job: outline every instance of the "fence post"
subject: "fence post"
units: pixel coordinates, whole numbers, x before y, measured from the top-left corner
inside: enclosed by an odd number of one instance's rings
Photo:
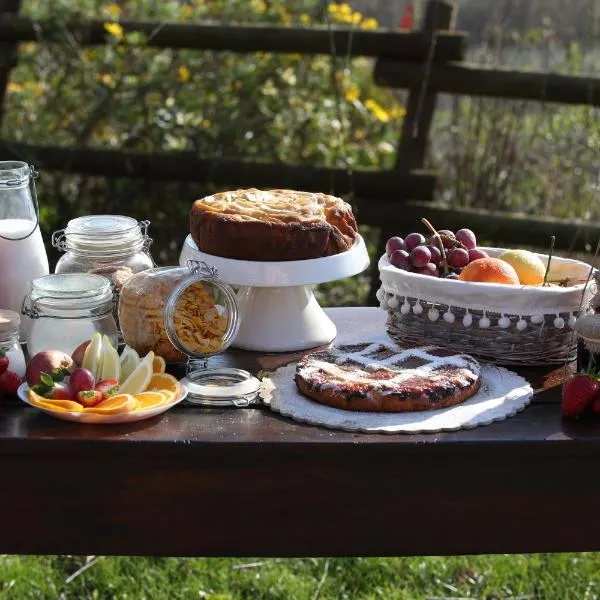
[[[10,74],[10,72],[16,63],[17,57],[17,44],[10,42],[2,42],[0,39],[0,125],[1,125],[4,112],[4,102]],[[16,14],[20,11],[21,5],[21,0],[0,0],[0,18],[5,14]]]
[[[428,92],[427,88],[429,77],[428,71],[432,65],[436,41],[435,32],[439,30],[449,30],[453,25],[455,14],[455,3],[450,0],[428,0],[423,19],[422,30],[431,35],[432,42],[429,60],[422,67],[425,71],[425,76],[422,81],[410,88],[407,99],[399,143],[397,148],[395,170],[405,173],[415,169],[419,169],[424,167],[430,131],[436,105],[437,94]],[[379,276],[377,265],[373,264],[372,268],[370,288],[368,298],[368,305],[377,305],[376,293],[379,286]],[[390,236],[402,233],[395,230],[381,228],[376,260],[385,252],[385,243]]]

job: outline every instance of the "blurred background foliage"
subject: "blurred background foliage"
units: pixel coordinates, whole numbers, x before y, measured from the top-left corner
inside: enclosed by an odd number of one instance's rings
[[[123,32],[119,19],[191,22],[202,20],[327,26],[333,23],[366,30],[382,26],[377,20],[345,3],[329,3],[318,0],[126,0],[111,3],[104,0],[23,0],[23,15],[55,20],[57,31],[72,17],[103,19],[110,40],[107,44],[83,48],[67,35],[62,45],[20,44],[17,67],[12,71],[0,136],[7,141],[144,151],[191,150],[203,156],[343,167],[392,168],[404,110],[405,93],[374,86],[371,60],[332,56],[252,54],[146,48],[142,36]],[[439,169],[440,177],[436,200],[451,205],[590,219],[597,219],[598,149],[600,142],[600,122],[596,108],[527,102],[441,96],[436,113],[427,165]],[[187,229],[187,214],[193,199],[215,190],[209,185],[70,175],[42,172],[39,187],[44,234],[65,226],[69,218],[90,213],[118,213],[151,219],[155,259],[162,264],[174,264]],[[511,12],[497,8],[485,15],[467,2],[459,20],[478,30],[468,59],[490,65],[508,64],[519,69],[540,68],[567,73],[592,72],[598,63],[592,37],[560,39],[554,24],[561,16],[540,9],[525,30],[504,27]],[[327,304],[363,303],[368,285],[366,277],[320,287],[321,300]],[[377,230],[362,228],[374,253]],[[415,225],[403,222],[400,207],[397,226],[400,234]],[[516,0],[500,0],[496,5],[513,6]],[[424,2],[415,3],[418,18]]]

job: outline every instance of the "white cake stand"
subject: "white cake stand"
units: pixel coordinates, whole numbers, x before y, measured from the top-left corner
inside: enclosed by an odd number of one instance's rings
[[[296,261],[264,262],[229,259],[200,252],[189,235],[185,241],[180,256],[180,265],[185,265],[188,260],[203,261],[217,269],[220,277],[224,282],[239,288],[237,294],[241,320],[240,328],[232,346],[248,350],[268,352],[287,352],[307,349],[330,343],[336,336],[336,328],[317,302],[312,289],[313,285],[352,276],[364,271],[369,266],[369,258],[364,241],[360,236],[352,249],[343,253],[322,258]]]

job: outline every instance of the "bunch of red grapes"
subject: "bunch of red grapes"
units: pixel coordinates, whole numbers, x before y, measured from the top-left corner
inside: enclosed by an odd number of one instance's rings
[[[470,229],[460,229],[455,233],[448,230],[441,230],[437,232],[438,236],[432,234],[427,238],[419,233],[410,233],[405,238],[394,236],[387,241],[386,248],[387,257],[392,265],[403,270],[436,277],[443,277],[449,279],[458,279],[461,271],[466,265],[475,260],[487,257],[487,253],[478,248],[475,234]],[[444,250],[444,256],[440,250],[438,239],[441,240]]]

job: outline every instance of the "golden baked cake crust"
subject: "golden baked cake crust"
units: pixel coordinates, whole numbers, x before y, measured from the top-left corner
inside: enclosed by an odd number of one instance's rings
[[[352,411],[377,412],[407,412],[439,409],[458,404],[473,396],[481,386],[481,374],[478,362],[472,357],[434,346],[401,349],[391,344],[377,343],[370,344],[365,343],[349,346],[343,346],[307,355],[297,364],[295,380],[300,391],[316,402]]]
[[[212,255],[244,260],[271,261],[303,260],[322,257],[340,253],[351,249],[357,238],[357,225],[350,205],[343,200],[326,194],[284,190],[242,189],[215,194],[195,201],[190,212],[190,233],[199,250]]]

